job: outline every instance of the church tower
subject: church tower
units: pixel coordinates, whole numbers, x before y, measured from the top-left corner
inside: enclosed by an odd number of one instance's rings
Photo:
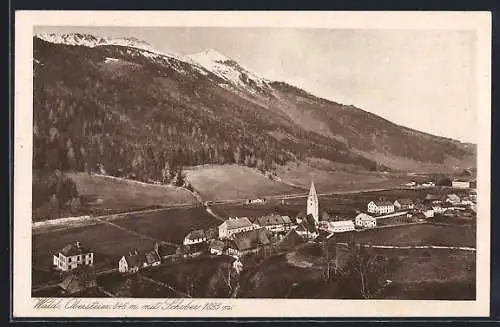
[[[314,184],[315,183],[311,182],[310,192],[309,193],[307,201],[307,215],[311,214],[314,218],[317,223],[319,220],[319,203],[317,195]]]

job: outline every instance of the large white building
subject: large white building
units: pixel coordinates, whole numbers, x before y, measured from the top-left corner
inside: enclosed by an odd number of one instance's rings
[[[329,232],[338,233],[347,232],[355,230],[355,226],[352,220],[346,220],[342,221],[330,221],[326,222],[327,229]]]
[[[219,238],[222,239],[230,238],[232,235],[243,232],[248,231],[259,228],[259,226],[252,224],[248,218],[244,217],[242,218],[230,218],[225,221],[218,227],[219,231]]]
[[[455,180],[453,181],[452,182],[452,187],[454,188],[467,189],[471,187],[471,183],[469,181]]]
[[[364,213],[359,213],[355,218],[355,224],[357,227],[368,228],[372,228],[376,227],[376,218],[373,217]]]
[[[61,250],[57,254],[53,255],[53,265],[58,269],[64,271],[69,271],[75,269],[81,265],[87,265],[92,266],[94,262],[94,255],[93,251],[82,246],[79,241],[74,244],[70,244],[66,246]]]
[[[393,203],[389,201],[370,201],[367,206],[367,210],[369,213],[380,214],[384,214],[393,213],[395,210],[394,203]]]
[[[319,220],[319,203],[317,195],[314,184],[314,182],[311,182],[310,192],[309,193],[307,201],[307,208],[306,215],[307,215],[311,214],[314,218],[316,222],[316,224]]]

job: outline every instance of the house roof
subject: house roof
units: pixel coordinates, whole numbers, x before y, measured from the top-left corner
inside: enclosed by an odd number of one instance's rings
[[[303,225],[305,229],[306,230],[310,232],[315,232],[317,229],[316,222],[312,214],[308,214],[308,216],[307,214],[304,220],[303,218],[301,225]]]
[[[209,229],[205,231],[205,235],[207,239],[217,239],[219,237],[219,233],[218,228],[209,228]]]
[[[365,213],[360,213],[354,218],[356,219],[367,220],[371,219],[375,219],[375,218]]]
[[[287,224],[292,224],[292,221],[290,217],[288,216],[281,216],[281,219],[282,217],[284,223]]]
[[[289,246],[295,246],[304,243],[304,239],[293,229],[287,233],[281,242],[282,245]]]
[[[377,206],[393,206],[393,203],[389,201],[381,200],[374,200],[376,201],[371,201]]]
[[[231,218],[226,220],[223,224],[225,223],[227,227],[227,229],[237,229],[241,228],[250,227],[253,225],[247,217],[243,217],[241,218]]]
[[[209,247],[211,248],[209,249],[214,249],[222,251],[223,250],[225,246],[224,242],[223,242],[219,240],[212,240]]]
[[[352,220],[346,220],[342,221],[332,221],[328,222],[328,225],[334,228],[339,227],[349,227],[354,226],[354,224]]]
[[[158,254],[153,250],[148,252],[145,255],[145,259],[146,263],[151,264],[155,262],[157,262],[161,261],[161,260]]]
[[[267,245],[271,243],[268,237],[266,228],[261,228],[239,233],[234,235],[234,244],[239,251],[242,251],[256,248],[262,246]]]
[[[192,244],[184,246],[184,252],[187,253],[197,253],[206,251],[208,248],[208,247],[207,243],[203,242],[204,243],[200,243]]]
[[[145,256],[140,254],[133,254],[135,255],[130,255],[124,256],[128,266],[131,267],[137,267],[141,266],[144,262],[145,260]]]
[[[274,214],[273,215],[263,216],[257,218],[256,223],[261,226],[281,225],[285,223],[284,222],[281,216]]]
[[[93,252],[93,251],[87,248],[82,246],[79,242],[75,242],[77,243],[66,245],[62,250],[58,251],[63,254],[65,256],[72,256],[76,255],[85,254]]]
[[[159,255],[163,257],[165,256],[172,255],[176,254],[177,247],[172,245],[162,244],[160,246],[159,244],[158,251]]]
[[[411,199],[405,198],[401,198],[403,199],[397,199],[395,202],[397,201],[399,204],[404,205],[409,205],[413,204],[413,201]]]
[[[192,240],[205,238],[206,236],[204,230],[200,229],[196,230],[194,230],[188,233],[185,238],[186,239]]]
[[[81,266],[75,270],[69,275],[60,283],[59,282],[59,287],[68,293],[72,294],[80,292],[89,287],[93,287],[97,285],[96,278],[95,270],[90,266]]]
[[[460,198],[455,194],[448,194],[447,197],[447,199],[454,201],[460,201]]]

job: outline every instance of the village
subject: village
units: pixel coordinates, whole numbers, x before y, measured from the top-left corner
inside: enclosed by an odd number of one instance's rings
[[[112,270],[125,275],[135,274],[143,269],[185,261],[203,255],[211,257],[226,256],[231,257],[234,270],[241,271],[243,267],[242,260],[246,255],[271,253],[273,247],[287,244],[292,246],[309,242],[321,242],[336,234],[361,233],[368,230],[413,224],[423,224],[439,217],[446,219],[461,216],[474,217],[476,210],[476,194],[470,183],[459,181],[446,194],[440,195],[429,193],[422,200],[418,199],[400,198],[393,201],[382,199],[375,199],[366,203],[366,210],[358,211],[354,216],[347,218],[332,217],[326,220],[320,211],[320,205],[314,182],[312,182],[306,201],[305,214],[300,214],[293,218],[275,213],[256,217],[228,217],[220,225],[205,229],[192,229],[184,238],[181,244],[174,246],[155,242],[151,249],[131,249],[121,257]],[[95,253],[88,244],[83,245],[77,239],[73,244],[69,244],[53,255],[53,269],[64,278],[58,285],[64,294],[74,294],[97,285],[94,268],[96,261]],[[461,197],[451,191],[455,188],[468,191]],[[248,200],[247,204],[263,204],[265,199]],[[208,210],[212,203],[204,203]]]

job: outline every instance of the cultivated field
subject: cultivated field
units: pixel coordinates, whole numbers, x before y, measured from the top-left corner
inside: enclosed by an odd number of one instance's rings
[[[398,226],[367,230],[356,232],[340,234],[336,237],[339,242],[346,241],[353,233],[357,243],[380,245],[406,246],[417,245],[426,245],[476,247],[476,229],[472,226],[461,226],[443,225],[421,224],[416,225]]]
[[[139,214],[124,218],[110,219],[110,222],[119,226],[114,226],[103,223],[87,226],[33,235],[32,242],[32,262],[35,269],[33,280],[41,283],[52,278],[46,271],[52,263],[52,255],[65,246],[79,241],[83,245],[96,251],[95,260],[97,269],[103,269],[116,268],[120,257],[128,252],[132,247],[141,250],[153,249],[154,239],[173,243],[180,244],[187,233],[193,229],[213,227],[221,223],[217,219],[210,215],[201,207],[166,210],[152,213]],[[123,226],[124,230],[118,228]]]
[[[153,241],[130,234],[115,227],[104,224],[99,224],[71,229],[55,233],[49,233],[33,235],[32,240],[32,258],[33,266],[46,269],[52,264],[52,255],[65,246],[79,241],[83,246],[88,247],[96,251],[95,258],[96,266],[106,265],[108,269],[111,261],[113,267],[117,266],[119,258],[131,248],[145,249],[153,247]]]
[[[304,193],[306,190],[279,182],[273,181],[261,174],[257,170],[250,168],[241,166],[233,165],[215,166],[217,165],[206,165],[185,170],[187,179],[204,200],[230,200],[262,197],[270,195],[278,195]]]
[[[181,244],[184,238],[191,230],[200,229],[206,229],[210,227],[214,227],[222,223],[214,217],[208,214],[202,206],[199,207],[174,209],[144,214],[139,214],[124,218],[112,219],[113,223],[142,234],[164,241]]]
[[[182,188],[172,186],[148,184],[130,180],[98,175],[89,175],[85,173],[74,173],[68,175],[76,182],[79,193],[83,200],[82,203],[86,210],[103,214],[110,212],[120,212],[137,209],[168,206],[186,204],[193,204],[198,202],[195,196],[187,190]]]

